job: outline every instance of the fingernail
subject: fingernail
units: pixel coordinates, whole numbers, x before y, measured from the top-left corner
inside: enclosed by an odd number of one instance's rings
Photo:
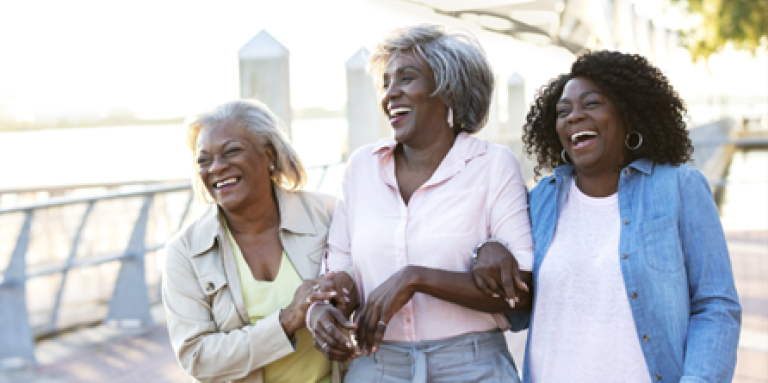
[[[375,354],[376,351],[377,353],[378,347],[379,346],[375,346],[375,348],[374,346],[372,350]]]
[[[515,301],[511,298],[507,300],[508,303],[510,307],[514,308],[515,306]]]
[[[352,346],[350,342],[346,342],[347,349],[348,348],[352,348]]]
[[[523,283],[523,287],[524,291],[529,292],[529,288],[528,288],[527,284]]]
[[[520,301],[518,297],[515,297],[514,299],[516,303],[520,303],[518,302]]]
[[[351,301],[349,297],[345,297],[346,302],[351,302]]]
[[[342,288],[342,290],[345,294],[349,294],[349,292],[347,288]]]
[[[337,292],[336,291],[332,291],[331,293],[330,291],[330,295],[335,296],[337,295]]]
[[[498,298],[500,297],[499,294],[493,293],[492,296],[494,298]]]

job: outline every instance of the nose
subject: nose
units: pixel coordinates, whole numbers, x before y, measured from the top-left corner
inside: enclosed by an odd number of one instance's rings
[[[392,83],[384,89],[381,95],[381,101],[383,109],[386,111],[388,103],[393,99],[398,98],[402,93],[402,89],[401,91],[400,87],[396,85],[398,84]]]
[[[566,120],[569,124],[573,124],[581,121],[585,116],[581,107],[576,106],[576,107],[571,108],[573,109],[568,113]]]
[[[220,156],[216,155],[214,156],[213,156],[211,164],[208,169],[208,173],[216,173],[221,171],[227,168],[228,164],[229,163]]]

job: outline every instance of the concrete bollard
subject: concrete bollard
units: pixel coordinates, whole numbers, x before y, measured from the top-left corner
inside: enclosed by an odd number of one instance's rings
[[[240,98],[256,98],[265,103],[285,123],[290,135],[291,117],[291,110],[289,80],[289,53],[287,49],[267,32],[262,30],[239,50]]]
[[[346,156],[351,155],[355,150],[364,145],[375,142],[381,138],[391,135],[390,125],[380,106],[379,99],[371,77],[366,71],[366,60],[369,53],[365,48],[360,48],[346,63],[347,97],[347,108],[348,134]]]
[[[519,73],[513,73],[507,81],[507,88],[508,116],[506,133],[509,141],[521,141],[527,110],[527,106],[525,100],[525,80]]]

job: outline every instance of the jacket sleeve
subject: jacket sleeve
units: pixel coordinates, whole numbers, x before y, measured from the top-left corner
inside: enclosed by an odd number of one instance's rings
[[[689,287],[691,316],[689,323],[682,382],[730,382],[734,374],[741,322],[741,307],[738,300],[727,244],[710,188],[704,176],[696,169],[681,167],[683,169],[680,186],[682,206],[680,225],[680,230]]]
[[[262,367],[293,352],[295,348],[286,335],[279,321],[279,309],[253,325],[246,325],[228,332],[220,331],[214,321],[210,299],[201,289],[195,272],[187,255],[188,251],[180,240],[170,242],[166,249],[166,264],[163,272],[162,295],[167,314],[168,328],[173,349],[181,366],[190,375],[201,382],[217,382],[241,379]]]

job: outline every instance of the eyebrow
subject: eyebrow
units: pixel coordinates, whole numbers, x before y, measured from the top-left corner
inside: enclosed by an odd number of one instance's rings
[[[579,96],[579,98],[584,98],[589,95],[592,94],[597,94],[602,96],[604,95],[600,92],[595,90],[589,90],[582,92]],[[557,101],[557,103],[566,102],[571,102],[570,98],[564,97]]]
[[[230,144],[230,143],[234,143],[239,142],[235,139],[230,139],[221,144],[220,147],[223,148]],[[199,152],[201,154],[206,153],[208,152],[204,149],[200,149]]]
[[[418,68],[414,66],[408,65],[400,67],[399,67],[393,72],[396,74],[402,73],[403,72],[408,69],[411,69],[421,74],[423,74],[421,70]],[[382,75],[387,75],[390,73],[386,73],[386,72]]]

